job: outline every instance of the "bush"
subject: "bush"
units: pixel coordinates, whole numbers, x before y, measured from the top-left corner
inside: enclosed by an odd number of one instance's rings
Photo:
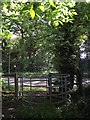
[[[44,105],[40,105],[33,107],[29,108],[31,107],[23,107],[17,112],[20,114],[17,114],[17,118],[22,118],[22,119],[24,118],[29,119],[27,118],[32,119],[38,118],[36,119],[43,119],[41,118],[46,119],[55,119],[59,118],[59,115],[55,107],[56,106],[45,104]]]
[[[42,118],[46,120],[47,118],[47,120],[52,119],[52,120],[60,118],[64,119],[63,120],[67,118],[88,118],[89,114],[87,110],[87,106],[86,102],[82,99],[80,99],[77,103],[73,103],[69,105],[63,105],[62,107],[60,106],[55,107],[57,106],[50,104],[44,104],[40,105],[42,104],[36,106],[28,107],[25,106],[20,108],[18,112],[17,111],[18,115],[17,113],[17,118],[28,119],[32,120],[35,119],[42,119]]]

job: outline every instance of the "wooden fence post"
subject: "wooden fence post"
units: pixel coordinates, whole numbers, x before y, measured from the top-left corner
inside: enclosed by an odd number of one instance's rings
[[[67,101],[67,76],[65,76],[64,84],[65,88],[65,101]]]
[[[16,72],[15,74],[15,97],[18,97],[18,79],[16,75]]]
[[[32,85],[31,76],[30,79],[30,93],[32,93]]]
[[[22,94],[22,98],[23,96],[23,79],[24,81],[23,76],[21,82]]]
[[[62,92],[61,97],[62,95],[62,101],[63,99],[63,77],[61,73],[60,77],[61,79],[61,94]]]
[[[32,93],[32,80],[30,76],[30,105],[32,102],[32,96],[33,98]]]
[[[10,90],[10,77],[8,75],[8,90]]]
[[[49,92],[50,103],[51,103],[51,99],[52,87],[52,82],[51,73],[49,73],[48,80]]]
[[[23,77],[20,77],[20,96],[23,96]]]

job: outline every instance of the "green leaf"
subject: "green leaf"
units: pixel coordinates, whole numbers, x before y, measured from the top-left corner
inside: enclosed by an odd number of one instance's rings
[[[40,15],[36,13],[36,15],[39,19],[40,18],[42,17]]]
[[[63,22],[61,21],[58,22],[62,25],[63,25]]]
[[[54,20],[54,25],[57,27],[59,25],[59,21],[57,19],[55,22]]]
[[[78,15],[77,12],[73,12],[74,15]]]
[[[13,36],[12,35],[11,33],[8,33],[8,36],[9,38]]]
[[[30,9],[30,14],[32,18],[32,20],[35,16],[35,11],[32,9]]]
[[[40,10],[44,12],[45,11],[44,6],[40,6],[42,5],[39,6]]]
[[[49,2],[51,6],[56,7],[53,1],[54,0],[49,0]]]

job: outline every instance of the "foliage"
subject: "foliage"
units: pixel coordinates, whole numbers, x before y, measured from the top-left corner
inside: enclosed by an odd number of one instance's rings
[[[65,105],[65,104],[61,106],[57,105],[49,104],[49,105],[46,103],[39,105],[32,105],[31,107],[25,106],[23,106],[19,109],[18,110],[16,114],[17,117],[15,118],[33,119],[37,118],[50,119],[55,119],[55,118],[57,119],[62,118],[63,120],[69,118],[88,118],[90,114],[89,115],[90,111],[88,110],[87,112],[87,107],[90,103],[88,104],[89,103],[85,100],[87,99],[79,98],[78,101],[75,102],[70,104],[71,105]]]
[[[23,109],[21,108],[20,112],[21,110],[20,114],[19,113],[17,118],[21,118],[21,115],[20,117],[21,113],[23,115],[22,118],[26,118],[27,119],[28,118],[32,119],[39,118],[43,119],[41,118],[46,119],[50,119],[55,118],[53,119],[58,118],[58,116],[57,111],[56,111],[54,106],[53,105],[49,105],[46,104],[44,105],[39,106],[38,104],[38,106],[31,109],[28,107],[23,107]],[[24,113],[26,114],[23,114]],[[26,117],[26,116],[27,116],[28,117]]]
[[[14,91],[14,87],[15,86],[11,85],[9,87],[8,89],[8,82],[7,84],[6,80],[2,80],[1,83],[2,87],[2,91],[5,92]]]
[[[7,105],[6,104],[6,103],[9,104],[15,108],[15,111],[10,111],[10,115],[12,112],[12,116],[14,112],[14,115],[15,119],[33,119],[37,118],[48,119],[62,119],[64,120],[70,118],[68,119],[73,119],[73,118],[77,119],[81,118],[88,119],[90,116],[90,93],[89,95],[90,91],[90,86],[86,88],[84,88],[85,96],[81,97],[78,97],[78,93],[74,93],[74,98],[72,100],[71,104],[57,104],[53,105],[55,104],[50,104],[47,102],[48,103],[39,104],[35,104],[25,103],[24,98],[23,99],[19,98],[17,99],[12,96],[3,96],[3,104]],[[5,108],[7,107],[5,106],[4,106]]]
[[[16,2],[2,2],[2,30],[1,35],[3,44],[3,70],[4,72],[8,72],[8,65],[9,55],[10,53],[11,61],[10,65],[11,67],[11,72],[15,72],[15,71],[19,72],[24,72],[28,71],[32,72],[43,71],[45,72],[56,71],[62,72],[64,67],[64,72],[71,71],[76,68],[79,64],[79,49],[83,42],[87,39],[89,32],[89,3],[85,3],[65,2],[53,2],[52,0],[49,2],[43,2],[39,3],[31,2],[22,3]],[[83,6],[84,8],[82,13],[82,10]],[[16,65],[16,68],[14,68],[14,65]],[[83,11],[85,10],[86,12]],[[14,38],[13,36],[14,33]]]
[[[2,87],[3,91],[4,90],[8,88],[8,86],[5,80],[3,80],[1,81]]]

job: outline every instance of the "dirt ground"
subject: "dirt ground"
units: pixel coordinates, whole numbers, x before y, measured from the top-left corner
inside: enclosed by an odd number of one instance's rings
[[[22,100],[18,99],[13,98],[15,97],[10,96],[8,97],[3,97],[2,100],[2,119],[6,119],[4,120],[10,119],[8,120],[13,119],[17,120],[15,118],[17,110],[21,107],[22,103]]]

